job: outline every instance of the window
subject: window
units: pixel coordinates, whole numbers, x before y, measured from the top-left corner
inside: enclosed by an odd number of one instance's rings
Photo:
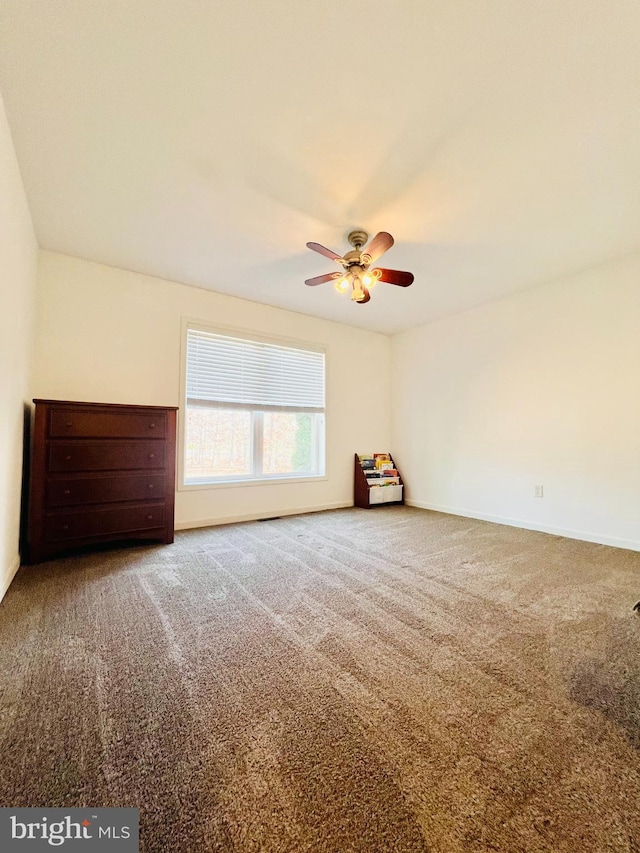
[[[186,385],[184,445],[184,485],[250,480],[305,478],[324,476],[325,354],[319,350],[218,333],[189,323],[186,335]]]

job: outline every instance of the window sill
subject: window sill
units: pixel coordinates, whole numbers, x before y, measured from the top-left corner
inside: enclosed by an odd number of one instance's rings
[[[237,480],[225,480],[179,484],[177,490],[180,492],[184,491],[203,490],[211,490],[221,488],[227,488],[248,487],[281,484],[292,484],[313,483],[327,481],[328,477],[325,475],[297,477],[296,476]]]

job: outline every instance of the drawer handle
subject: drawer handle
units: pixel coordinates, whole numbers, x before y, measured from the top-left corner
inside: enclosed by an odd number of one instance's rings
[[[68,461],[72,459],[71,455],[67,455],[66,457],[65,455],[65,461]]]
[[[155,457],[155,453],[149,453],[148,458],[153,458]]]
[[[149,426],[150,430],[151,429],[155,428],[155,423],[150,423]]]
[[[63,530],[67,530],[69,529],[69,525],[67,524],[63,525],[62,524],[62,528]]]
[[[147,516],[148,521],[153,519],[153,514],[152,516],[151,514]]]
[[[63,493],[66,497],[67,496],[71,494],[71,491],[68,489],[65,489]]]
[[[73,421],[67,421],[65,425],[67,426],[65,427],[71,427],[73,425],[72,422]]]
[[[154,489],[154,485],[152,484],[148,484],[148,488],[149,490],[153,490]]]

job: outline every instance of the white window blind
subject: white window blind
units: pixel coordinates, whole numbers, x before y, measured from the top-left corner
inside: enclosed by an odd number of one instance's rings
[[[186,371],[187,403],[194,404],[217,403],[322,412],[325,405],[325,357],[323,352],[222,335],[196,328],[187,328],[187,367]]]

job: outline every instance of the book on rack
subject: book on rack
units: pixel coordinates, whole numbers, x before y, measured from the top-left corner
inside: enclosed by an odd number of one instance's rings
[[[384,470],[386,468],[392,468],[393,464],[391,460],[390,454],[386,453],[374,453],[373,455],[375,463],[375,467],[380,470]]]

